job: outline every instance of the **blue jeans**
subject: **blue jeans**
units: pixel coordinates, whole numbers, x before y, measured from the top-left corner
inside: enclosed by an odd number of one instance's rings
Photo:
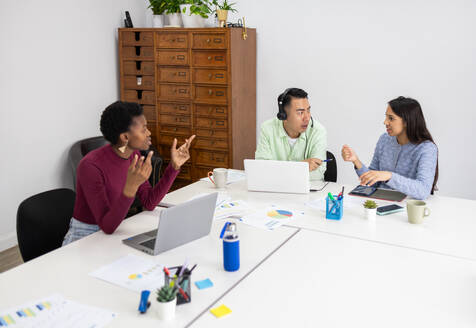
[[[63,240],[62,247],[70,243],[80,239],[100,230],[98,225],[84,223],[74,218],[71,218],[69,229]]]

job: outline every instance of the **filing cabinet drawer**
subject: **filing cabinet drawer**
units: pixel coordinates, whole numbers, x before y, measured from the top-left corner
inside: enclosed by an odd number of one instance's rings
[[[209,117],[222,118],[226,118],[227,116],[227,106],[211,105],[196,104],[195,106],[195,110],[194,112],[195,116],[202,116]]]
[[[161,135],[163,133],[171,133],[171,134],[184,136],[187,138],[191,136],[192,134],[191,129],[190,127],[176,126],[165,125],[161,125],[160,128]]]
[[[190,116],[180,116],[164,114],[160,114],[160,122],[163,124],[170,124],[184,126],[190,126],[190,122],[191,122]]]
[[[125,46],[122,48],[123,58],[144,59],[153,59],[154,55],[153,47],[143,46]]]
[[[154,141],[156,139],[157,135],[157,126],[156,122],[151,122],[147,124],[147,127],[148,129],[151,133],[151,139]]]
[[[160,145],[158,146],[158,150],[159,152],[161,157],[165,160],[170,160],[171,157],[170,152],[171,147],[167,145]],[[167,167],[168,163],[164,163],[164,167]]]
[[[225,33],[194,33],[192,39],[193,41],[192,48],[197,49],[227,49],[227,39]]]
[[[178,83],[190,82],[190,72],[188,68],[169,68],[159,67],[158,70],[158,81],[165,82],[180,82]]]
[[[227,71],[225,70],[211,69],[194,69],[193,76],[193,82],[196,83],[220,84],[226,84],[228,79],[227,78]]]
[[[125,89],[146,90],[154,90],[154,86],[155,82],[154,76],[125,76],[123,80],[124,82],[124,87]]]
[[[157,57],[159,65],[175,65],[188,66],[189,64],[189,56],[188,51],[157,50]]]
[[[125,45],[148,45],[152,46],[153,44],[153,32],[143,31],[123,31],[122,34],[122,44]]]
[[[227,89],[226,87],[204,86],[195,86],[195,99],[205,101],[217,101],[222,103],[226,103],[227,101]]]
[[[226,51],[193,51],[192,54],[193,59],[192,61],[194,66],[213,67],[226,67],[227,63],[227,58]]]
[[[228,165],[228,153],[224,152],[219,152],[199,150],[194,150],[195,154],[195,162],[198,166],[199,165],[222,167]]]
[[[228,144],[227,140],[215,139],[211,139],[197,138],[195,143],[193,147],[195,148],[216,149],[222,149],[227,150],[228,148]]]
[[[178,99],[176,98],[190,99],[191,97],[191,89],[190,85],[186,84],[161,84],[163,83],[159,84],[158,89],[159,97],[161,98]]]
[[[170,147],[173,143],[174,138],[177,138],[178,140],[177,136],[165,134],[163,132],[160,137],[160,139],[159,144],[164,145],[168,145]]]
[[[143,105],[143,113],[148,123],[149,126],[150,122],[154,122],[157,120],[156,107],[151,105]]]
[[[183,179],[190,180],[192,175],[191,174],[192,169],[191,168],[190,164],[184,164],[180,169],[180,171],[178,175],[177,176],[178,179]]]
[[[124,61],[123,70],[124,74],[127,75],[154,75],[155,71],[154,62],[150,61]]]
[[[197,117],[195,120],[195,126],[198,128],[214,128],[225,129],[229,126],[226,119],[219,119],[207,118]]]
[[[161,114],[162,113],[163,114],[186,115],[190,115],[191,111],[190,108],[191,108],[190,104],[174,103],[165,103],[161,102],[159,106]]]
[[[196,130],[195,128],[195,133],[197,136],[198,137],[206,137],[223,138],[227,138],[228,136],[228,131],[224,130],[217,130],[203,129],[197,128]]]
[[[124,93],[124,100],[130,102],[136,102],[140,104],[146,104],[155,105],[155,94],[153,91],[131,90],[125,90]]]
[[[188,48],[188,34],[186,33],[157,33],[157,43],[159,48]]]

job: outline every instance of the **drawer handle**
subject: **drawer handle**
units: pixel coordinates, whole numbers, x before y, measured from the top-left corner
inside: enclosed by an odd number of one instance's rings
[[[184,42],[185,40],[185,38],[177,38],[177,42]]]
[[[178,55],[177,58],[179,60],[184,60],[185,58],[185,56],[183,55]]]
[[[215,60],[218,61],[223,61],[223,56],[215,56]]]
[[[179,110],[186,111],[187,109],[187,107],[185,106],[181,106],[180,105]]]
[[[212,95],[213,94],[213,90],[209,89],[208,92],[209,95]]]
[[[216,113],[224,113],[224,108],[216,108]]]
[[[179,72],[178,75],[181,76],[185,77],[187,74],[187,72]]]
[[[216,125],[219,126],[224,126],[224,121],[216,121]]]
[[[224,92],[222,91],[216,91],[216,96],[220,97],[218,96],[224,96]]]
[[[179,89],[179,93],[183,94],[187,94],[187,92],[188,94],[187,89]]]
[[[220,38],[215,38],[214,41],[214,43],[222,43],[222,39]]]
[[[212,41],[209,39],[207,39],[206,42],[209,43]]]
[[[222,158],[216,158],[216,161],[219,162],[224,162],[224,159]]]

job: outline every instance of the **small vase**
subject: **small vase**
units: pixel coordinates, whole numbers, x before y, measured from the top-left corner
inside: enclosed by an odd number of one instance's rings
[[[169,26],[174,27],[181,27],[182,25],[182,17],[180,13],[172,13],[174,14],[169,14],[167,15],[168,19]]]
[[[152,24],[154,28],[160,28],[164,26],[164,15],[153,15],[153,24]]]
[[[228,10],[224,10],[218,9],[216,10],[218,21],[218,27],[226,27],[228,12]]]
[[[370,208],[364,208],[366,219],[369,221],[375,221],[376,219],[376,208],[368,209]]]
[[[166,321],[172,320],[175,316],[176,305],[177,301],[175,297],[174,299],[168,302],[158,302],[158,300],[155,304],[157,313],[159,319]]]
[[[190,9],[191,5],[190,4],[186,4],[184,5],[180,5],[182,19],[184,27],[189,28],[201,28],[206,27],[206,19],[202,17],[199,15],[191,14]]]

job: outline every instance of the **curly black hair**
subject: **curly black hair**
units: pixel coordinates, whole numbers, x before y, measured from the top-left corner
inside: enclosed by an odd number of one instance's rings
[[[137,103],[117,101],[107,107],[102,113],[100,123],[100,130],[107,141],[114,145],[117,144],[120,134],[128,131],[132,123],[133,118],[143,114],[143,109],[141,105]]]

